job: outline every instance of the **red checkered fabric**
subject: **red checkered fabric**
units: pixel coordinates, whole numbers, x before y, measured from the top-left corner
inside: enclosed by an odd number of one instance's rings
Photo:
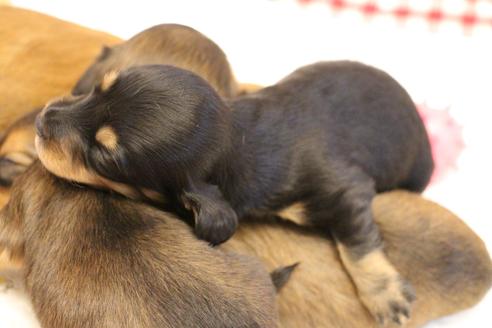
[[[360,12],[369,18],[384,15],[390,15],[403,22],[413,18],[423,18],[432,26],[443,22],[452,21],[459,23],[464,29],[469,30],[477,26],[484,26],[492,28],[492,0],[428,0],[428,5],[423,7],[422,2],[418,2],[418,7],[416,1],[406,0],[383,1],[373,0],[296,0],[303,5],[309,5],[313,3],[324,3],[330,7],[334,12],[347,11],[356,11]]]

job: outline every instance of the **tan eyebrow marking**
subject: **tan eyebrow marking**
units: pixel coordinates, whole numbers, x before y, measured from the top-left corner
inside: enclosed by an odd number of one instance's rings
[[[97,132],[95,138],[100,144],[109,149],[112,150],[116,149],[118,142],[118,137],[116,133],[112,127],[108,126],[102,126]]]
[[[119,71],[115,70],[112,70],[104,75],[100,88],[101,88],[101,91],[107,91],[114,84],[117,79],[119,75]]]

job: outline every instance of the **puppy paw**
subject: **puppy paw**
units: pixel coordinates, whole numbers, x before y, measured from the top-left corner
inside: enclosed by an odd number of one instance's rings
[[[236,213],[232,209],[227,207],[223,208],[214,207],[206,209],[206,211],[202,210],[195,218],[195,232],[198,237],[214,245],[220,244],[228,240],[235,232],[238,225],[238,221]]]
[[[415,299],[415,294],[413,288],[409,283],[399,276],[397,276],[392,278],[382,279],[379,286],[371,290],[365,291],[358,291],[362,302],[381,326],[387,326],[388,324],[395,323],[403,326],[410,317],[412,303]]]
[[[367,254],[361,258],[354,258],[348,249],[342,246],[339,246],[341,257],[345,266],[356,286],[360,300],[381,326],[385,326],[394,323],[402,325],[409,319],[412,303],[415,299],[415,293],[411,284],[402,278],[380,249],[375,250]]]
[[[238,224],[238,218],[236,213],[227,201],[223,197],[222,193],[217,186],[208,184],[192,184],[189,191],[184,192],[182,199],[184,206],[189,210],[193,211],[195,219],[195,232],[198,237],[214,245],[220,244],[226,241],[233,235],[237,228]]]

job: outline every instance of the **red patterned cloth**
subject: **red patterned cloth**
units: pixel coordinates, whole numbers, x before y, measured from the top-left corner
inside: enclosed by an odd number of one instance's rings
[[[464,0],[460,1],[452,0],[429,0],[427,6],[423,8],[421,2],[406,0],[383,1],[373,0],[297,0],[300,4],[307,5],[314,3],[324,3],[331,8],[334,12],[347,11],[356,11],[360,12],[369,18],[379,16],[392,16],[403,22],[409,19],[416,18],[425,19],[431,26],[444,22],[453,21],[462,25],[465,30],[471,29],[477,26],[484,26],[492,28],[492,4],[490,0]]]

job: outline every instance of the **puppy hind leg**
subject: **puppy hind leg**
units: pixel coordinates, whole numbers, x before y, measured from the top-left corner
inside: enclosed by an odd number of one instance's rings
[[[353,281],[361,301],[377,321],[382,325],[392,322],[403,324],[410,314],[411,304],[415,298],[411,285],[403,279],[386,257],[382,249],[382,241],[377,227],[372,217],[371,203],[375,193],[372,180],[364,178],[355,180],[348,187],[340,188],[338,192],[321,192],[309,202],[307,207],[308,213],[307,217],[313,225],[331,232],[336,240],[342,262]]]

